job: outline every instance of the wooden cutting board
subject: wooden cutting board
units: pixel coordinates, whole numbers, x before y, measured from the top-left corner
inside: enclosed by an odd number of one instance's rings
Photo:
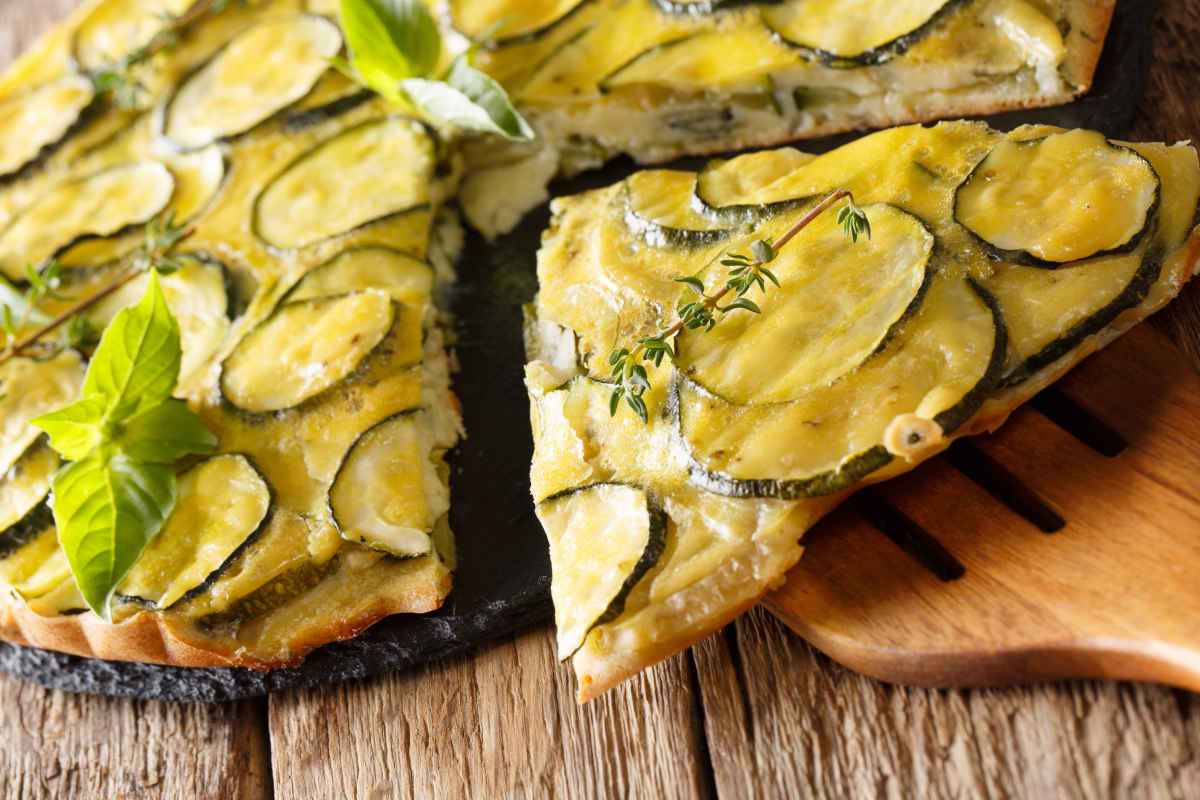
[[[947,453],[902,478],[876,486],[848,502],[807,536],[805,554],[782,588],[767,599],[766,606],[794,630],[841,664],[884,681],[925,686],[999,685],[1058,678],[1099,677],[1161,682],[1200,691],[1200,377],[1166,338],[1142,324],[1016,412],[998,433],[957,442]]]

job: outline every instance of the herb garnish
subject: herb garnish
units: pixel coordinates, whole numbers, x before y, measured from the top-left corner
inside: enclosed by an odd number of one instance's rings
[[[163,14],[164,26],[148,42],[128,53],[115,62],[102,68],[90,76],[96,93],[109,94],[114,104],[119,108],[135,110],[140,108],[146,93],[146,87],[136,75],[136,69],[164,50],[177,44],[186,29],[206,16],[219,13],[235,4],[244,4],[245,0],[197,0],[188,10],[179,15]]]
[[[49,435],[51,446],[69,462],[53,478],[53,510],[58,538],[87,606],[106,620],[110,619],[109,601],[114,590],[167,519],[176,503],[176,477],[173,464],[187,455],[212,453],[217,440],[182,400],[173,398],[181,363],[180,330],[165,301],[156,270],[151,269],[146,292],[140,302],[119,312],[105,331],[88,367],[81,400],[31,421]]]
[[[174,249],[191,235],[192,229],[174,224],[173,214],[166,214],[146,224],[143,243],[127,257],[125,266],[114,280],[92,294],[51,318],[37,309],[38,303],[47,298],[62,300],[68,299],[58,291],[61,284],[60,264],[52,260],[40,271],[27,266],[28,287],[23,295],[8,283],[0,283],[0,327],[5,335],[5,346],[0,349],[0,364],[37,347],[45,350],[45,337],[67,324],[65,341],[49,345],[49,351],[40,353],[44,357],[63,347],[77,347],[95,339],[95,330],[81,314],[152,268],[165,275],[175,271],[182,266],[173,254]],[[22,337],[18,334],[28,324],[37,324],[38,328]]]
[[[471,51],[458,55],[439,77],[433,77],[442,56],[442,40],[437,24],[422,0],[341,0],[340,19],[350,55],[350,61],[336,60],[334,65],[350,78],[372,90],[393,104],[414,109],[432,121],[466,130],[495,134],[514,141],[530,141],[536,136],[525,119],[518,113],[500,84],[470,64]]]
[[[610,396],[610,414],[615,416],[622,400],[647,424],[648,412],[643,396],[651,386],[646,368],[639,361],[645,361],[660,366],[665,357],[675,358],[675,350],[671,340],[685,330],[708,332],[716,326],[723,315],[739,310],[761,314],[760,307],[746,296],[756,286],[765,294],[768,281],[778,287],[781,283],[767,266],[790,240],[838,201],[845,198],[847,202],[838,213],[837,222],[855,244],[861,234],[870,239],[871,231],[869,219],[855,203],[849,190],[837,190],[825,197],[776,241],[760,239],[750,243],[750,254],[726,254],[719,263],[729,269],[725,285],[713,294],[708,294],[704,282],[695,276],[680,276],[673,280],[687,286],[689,290],[677,305],[678,320],[655,335],[643,338],[632,348],[615,348],[610,354],[611,376],[617,384]],[[732,292],[736,298],[724,305],[720,304]]]

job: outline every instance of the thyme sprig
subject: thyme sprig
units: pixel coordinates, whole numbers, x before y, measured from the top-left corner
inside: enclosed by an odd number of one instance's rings
[[[97,94],[107,94],[118,108],[133,110],[140,109],[148,90],[136,73],[137,68],[149,61],[159,53],[178,44],[186,29],[206,16],[217,14],[236,4],[244,4],[246,0],[198,0],[189,9],[178,15],[165,13],[161,15],[165,25],[143,45],[134,49],[113,63],[98,70],[90,76]]]
[[[97,291],[71,305],[53,318],[48,318],[37,310],[37,305],[46,299],[68,300],[72,299],[58,292],[61,282],[61,268],[57,261],[51,261],[40,271],[31,267],[27,269],[29,285],[21,299],[19,311],[15,315],[10,304],[0,305],[0,317],[5,335],[5,347],[0,350],[0,365],[45,343],[45,338],[66,324],[65,341],[51,346],[51,354],[66,347],[79,347],[98,340],[98,331],[82,314],[152,268],[166,276],[182,267],[173,251],[193,233],[193,229],[175,223],[173,214],[168,213],[150,221],[145,227],[143,242],[126,258],[126,262],[117,277]],[[35,320],[40,320],[39,327],[24,336],[19,335],[20,330]]]
[[[677,304],[677,320],[655,335],[642,338],[632,347],[614,348],[609,357],[612,378],[616,384],[610,396],[610,415],[615,416],[623,400],[646,424],[649,420],[644,395],[651,387],[648,372],[641,362],[651,362],[658,368],[667,356],[674,360],[676,353],[672,340],[686,330],[705,332],[711,331],[725,315],[739,310],[759,314],[762,309],[747,296],[756,287],[765,295],[769,282],[779,288],[781,282],[768,266],[797,234],[841,199],[847,200],[837,215],[837,222],[855,244],[860,236],[871,237],[869,217],[855,203],[849,190],[838,190],[829,194],[793,225],[777,240],[759,239],[750,243],[749,254],[727,253],[719,263],[729,269],[723,287],[710,295],[702,279],[694,276],[681,276],[673,279],[692,290]],[[729,303],[721,304],[731,293],[734,297]]]

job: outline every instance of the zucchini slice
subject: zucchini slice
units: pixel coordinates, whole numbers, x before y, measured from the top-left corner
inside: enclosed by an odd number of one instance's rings
[[[255,233],[269,246],[287,250],[305,247],[428,203],[436,160],[434,141],[422,123],[403,116],[368,121],[325,140],[293,161],[260,194],[254,204],[252,225]]]
[[[760,24],[740,26],[732,30],[720,29],[688,34],[676,39],[649,47],[600,80],[599,87],[602,92],[611,92],[625,87],[646,86],[664,86],[680,92],[714,92],[748,94],[771,92],[773,87],[764,80],[765,76],[794,67],[798,60],[795,51],[778,43],[769,31]]]
[[[795,207],[808,202],[808,198],[788,199],[763,203],[750,202],[751,198],[763,188],[813,160],[816,156],[788,147],[773,150],[744,154],[728,160],[709,162],[696,177],[694,204],[708,216],[733,224],[746,224],[754,222],[769,214]]]
[[[624,183],[625,221],[631,232],[655,247],[686,247],[710,245],[728,238],[734,230],[705,216],[693,208],[691,203],[696,177],[695,173],[675,170],[642,170],[627,178]]]
[[[262,530],[272,503],[270,487],[248,459],[239,454],[223,454],[206,459],[180,476],[177,503],[161,532],[151,541],[118,588],[118,595],[124,599],[155,608],[165,609],[204,589],[231,564]]]
[[[0,180],[14,176],[52,151],[82,120],[95,99],[95,92],[90,80],[80,75],[70,75],[0,101]]]
[[[44,439],[38,439],[0,479],[0,559],[28,542],[48,525],[53,525],[53,515],[46,501],[50,492],[52,479],[61,462],[59,456]]]
[[[552,594],[556,615],[557,645],[560,661],[569,658],[582,645],[591,629],[616,619],[623,612],[626,600],[641,578],[657,564],[665,549],[668,521],[666,513],[655,505],[645,491],[628,485],[605,483],[573,489],[542,501],[537,507],[537,513],[549,540],[552,575]]]
[[[95,5],[75,33],[73,47],[75,59],[81,69],[90,72],[96,71],[118,62],[130,53],[146,44],[168,24],[168,20],[185,12],[197,0],[111,0]]]
[[[1011,341],[1004,386],[1019,384],[1075,348],[1085,339],[1110,325],[1120,313],[1141,303],[1162,272],[1163,251],[1148,244],[1134,254],[1102,257],[1061,267],[1052,271],[1016,264],[1001,264],[985,284],[996,297],[1010,330]]]
[[[273,412],[295,407],[343,381],[363,364],[396,323],[398,308],[385,291],[372,289],[343,295],[283,304],[271,317],[248,334],[223,364],[220,382],[222,394],[234,407],[254,413]]]
[[[329,68],[329,61],[341,50],[342,40],[338,26],[321,16],[295,15],[269,19],[250,28],[229,42],[220,52],[183,82],[164,108],[163,134],[182,149],[197,149],[248,131],[306,95]]]
[[[741,407],[715,396],[679,373],[672,386],[671,407],[690,458],[690,479],[700,487],[725,496],[790,499],[830,494],[846,489],[890,462],[894,456],[887,446],[889,429],[898,421],[916,418],[932,421],[947,435],[974,415],[1003,370],[1006,345],[1004,324],[993,299],[972,280],[940,274],[933,279],[919,311],[908,321],[880,354],[830,386],[815,388],[806,396],[789,402]]]
[[[824,214],[802,231],[770,266],[782,285],[754,298],[762,313],[730,313],[716,328],[701,335],[681,334],[676,341],[677,365],[689,379],[733,404],[777,403],[801,399],[853,373],[886,343],[897,328],[919,305],[927,281],[935,237],[919,219],[893,206],[878,203],[864,208],[872,224],[872,238],[851,244],[832,214]],[[804,211],[799,209],[774,220],[753,234],[757,237],[783,231]]]
[[[1151,224],[1160,201],[1161,183],[1151,163],[1130,147],[1113,144],[1094,131],[1073,130],[1024,141],[1005,140],[994,146],[955,190],[953,218],[984,242],[995,259],[1051,269],[1061,264],[1099,256],[1134,251]]]
[[[44,597],[67,582],[74,583],[65,553],[58,544],[57,533],[51,517],[45,526],[31,536],[29,540],[0,560],[0,580],[17,591],[20,596],[27,600]]]
[[[434,454],[428,423],[420,408],[398,413],[365,431],[349,450],[334,479],[328,495],[330,512],[343,538],[400,557],[414,557],[429,554],[432,549],[431,533],[436,523],[449,509],[449,492],[437,469],[439,460]]]
[[[28,424],[31,419],[61,407],[77,399],[82,389],[86,369],[79,355],[73,351],[64,351],[49,360],[37,360],[29,358],[14,358],[0,365],[0,474],[7,472],[38,438],[42,432]]]
[[[890,0],[790,0],[762,11],[763,20],[781,42],[797,49],[807,58],[836,67],[852,67],[882,64],[903,53],[932,30],[945,16],[965,4],[966,0],[909,0],[905,2]]]
[[[449,10],[452,26],[473,42],[485,43],[489,48],[502,47],[536,40],[552,30],[587,4],[591,0],[449,0]]]
[[[210,207],[224,183],[227,165],[219,145],[213,145],[199,150],[183,153],[167,153],[162,156],[162,161],[170,171],[175,181],[170,203],[164,211],[171,213],[178,224],[190,221]],[[141,230],[132,230],[122,235],[99,238],[85,238],[61,251],[56,257],[63,267],[88,269],[108,265],[128,255],[145,240]]]
[[[742,7],[754,5],[764,5],[781,2],[783,0],[653,0],[654,4],[665,13],[688,16],[705,16]]]
[[[287,295],[286,301],[291,302],[326,297],[373,288],[384,290],[397,302],[418,306],[430,297],[434,287],[434,274],[430,265],[408,254],[383,246],[366,246],[346,250],[306,274]]]
[[[178,258],[182,266],[160,280],[167,303],[180,326],[182,357],[179,382],[183,387],[206,366],[222,345],[230,328],[228,285],[228,274],[220,263],[198,254],[184,254]],[[88,319],[99,329],[106,328],[118,311],[138,302],[145,290],[149,276],[140,276],[95,306],[88,314]]]
[[[26,265],[38,265],[80,240],[113,235],[133,226],[147,222],[166,208],[174,192],[175,180],[168,168],[156,161],[145,161],[113,167],[78,180],[65,182],[52,189],[36,201],[18,217],[0,237],[0,270],[10,278],[21,279]]]

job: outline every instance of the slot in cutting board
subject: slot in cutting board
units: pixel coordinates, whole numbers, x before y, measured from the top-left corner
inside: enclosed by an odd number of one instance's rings
[[[1200,692],[1200,376],[1165,337],[1143,324],[1088,360],[1014,414],[996,434],[959,441],[946,453],[910,474],[871,488],[842,506],[807,536],[805,554],[782,588],[767,598],[767,607],[804,638],[847,667],[885,681],[924,686],[983,686],[1063,678],[1101,677],[1163,682]]]

